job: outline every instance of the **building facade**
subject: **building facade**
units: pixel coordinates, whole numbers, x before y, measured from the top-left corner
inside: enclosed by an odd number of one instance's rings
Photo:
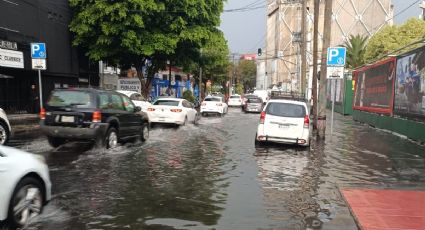
[[[300,91],[301,61],[302,29],[301,30],[302,14],[302,0],[268,0],[267,17],[267,31],[265,53],[266,65],[266,69],[269,85],[266,87],[277,86],[284,90],[291,91]],[[323,32],[325,28],[331,28],[331,46],[341,46],[348,39],[350,35],[361,35],[370,37],[386,25],[392,24],[393,12],[392,0],[333,0],[333,7],[332,24],[324,27],[323,23],[324,19],[324,8],[325,1],[320,1],[319,24],[319,54],[321,56]],[[314,0],[307,0],[306,17],[306,40],[308,75],[311,80],[312,74],[312,46],[314,15]]]
[[[0,1],[0,44],[4,44],[0,49],[0,57],[11,56],[16,63],[0,61],[0,107],[11,113],[33,113],[38,111],[38,72],[32,69],[30,44],[39,42],[46,43],[47,63],[47,69],[41,72],[42,78],[43,100],[45,102],[51,90],[64,87],[98,85],[98,68],[96,63],[92,63],[76,48],[71,45],[71,34],[68,27],[72,14],[67,0],[37,0],[33,1],[21,0],[10,0],[8,1]]]

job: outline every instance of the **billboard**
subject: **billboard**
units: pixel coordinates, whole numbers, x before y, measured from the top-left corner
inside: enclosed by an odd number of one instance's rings
[[[119,77],[118,82],[117,90],[134,91],[140,93],[141,93],[141,83],[139,79],[137,78],[120,78]]]
[[[401,116],[423,121],[425,120],[425,47],[423,47],[398,57],[397,62],[396,83],[395,88],[395,92],[394,113]]]
[[[388,114],[392,114],[393,110],[394,88],[395,73],[396,67],[395,69],[396,59],[394,58],[390,58],[376,63],[372,65],[366,66],[357,70],[353,73],[355,81],[355,89],[353,103],[353,109],[377,113]]]

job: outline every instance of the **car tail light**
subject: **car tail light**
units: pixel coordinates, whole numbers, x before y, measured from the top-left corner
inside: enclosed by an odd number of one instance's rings
[[[260,124],[264,124],[265,119],[266,115],[266,113],[264,110],[262,113],[261,111],[260,120]]]
[[[95,111],[93,114],[92,118],[92,122],[95,123],[100,123],[101,121],[102,116],[100,111]]]
[[[200,105],[205,106],[206,106],[206,103],[204,102]]]
[[[151,112],[156,110],[153,108],[148,108],[147,111],[151,111]]]
[[[308,115],[305,115],[304,120],[304,128],[309,128],[310,120]]]
[[[222,103],[218,103],[215,105],[219,106],[222,106]]]
[[[46,110],[43,108],[42,107],[39,114],[39,118],[42,120],[45,120],[46,116]]]
[[[170,109],[171,112],[175,112],[179,113],[182,112],[182,109]]]

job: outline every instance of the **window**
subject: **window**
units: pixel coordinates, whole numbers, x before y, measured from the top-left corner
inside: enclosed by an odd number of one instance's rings
[[[123,102],[124,100],[124,105],[125,109],[129,112],[134,112],[135,107],[134,105],[128,97],[124,96],[122,96]]]
[[[91,93],[82,91],[70,91],[63,90],[59,91],[54,91],[48,100],[47,105],[53,107],[66,107],[87,108],[95,108],[95,104],[93,102],[92,98]]]
[[[209,97],[211,98],[205,98],[205,101],[214,101],[221,102],[221,98],[213,97]]]
[[[123,101],[122,102],[121,96],[114,94],[112,95],[111,96],[111,104],[110,108],[113,109],[120,110],[124,110]]]
[[[239,96],[232,96],[229,98],[235,99],[239,99],[241,97]]]
[[[273,102],[269,103],[266,109],[266,113],[274,116],[289,117],[298,117],[300,118],[305,116],[306,114],[305,107],[302,105],[286,103],[282,103]]]
[[[248,103],[262,103],[262,100],[259,98],[249,98],[248,101]]]
[[[141,94],[135,93],[136,94],[132,94],[130,97],[131,100],[141,101],[145,101],[145,99]]]
[[[171,100],[157,100],[153,105],[171,106],[177,106],[179,105],[179,101]]]
[[[188,108],[192,108],[192,104],[191,103],[187,101],[183,101],[182,103],[184,107]]]
[[[102,109],[109,109],[109,104],[110,106],[109,99],[109,95],[107,94],[102,94],[104,93],[100,94],[99,95],[99,108]]]

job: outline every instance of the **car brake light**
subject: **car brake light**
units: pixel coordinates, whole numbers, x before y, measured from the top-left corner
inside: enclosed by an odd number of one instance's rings
[[[95,111],[93,114],[92,118],[92,122],[95,123],[100,123],[101,121],[102,116],[100,111]]]
[[[46,116],[46,110],[43,108],[42,107],[39,114],[39,118],[42,120],[45,120]]]
[[[218,103],[215,105],[219,106],[222,106],[222,103]]]
[[[148,108],[147,111],[151,111],[151,112],[156,110],[153,108]]]
[[[308,115],[305,115],[304,120],[304,128],[309,128],[310,120]]]
[[[266,113],[264,110],[262,113],[261,111],[260,120],[260,124],[264,124],[265,119],[266,115]]]
[[[182,109],[170,109],[171,112],[175,112],[179,113],[182,112]]]

